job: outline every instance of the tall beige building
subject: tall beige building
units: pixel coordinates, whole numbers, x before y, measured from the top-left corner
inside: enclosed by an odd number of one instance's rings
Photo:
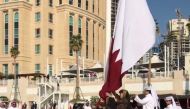
[[[83,42],[82,49],[80,54],[84,59],[86,69],[87,68],[91,67],[97,62],[104,63],[105,39],[106,31],[105,27],[106,9],[106,0],[0,0],[0,71],[7,75],[13,72],[12,64],[13,60],[10,55],[10,50],[12,46],[18,47],[20,53],[16,61],[17,61],[16,69],[17,73],[43,73],[52,75],[61,71],[65,69],[69,69],[70,66],[75,64],[75,55],[72,51],[69,45],[70,38],[73,35],[81,34]]]
[[[190,51],[190,35],[187,24],[189,23],[189,20],[187,19],[171,19],[170,21],[169,19],[168,27],[168,31],[170,35],[168,38],[169,39],[173,39],[168,45],[171,49],[169,50],[170,56],[170,65],[172,65],[176,67],[178,66],[178,63],[180,68],[181,68],[185,66],[185,58],[184,56],[188,54]],[[179,56],[179,64],[178,61],[178,54]]]

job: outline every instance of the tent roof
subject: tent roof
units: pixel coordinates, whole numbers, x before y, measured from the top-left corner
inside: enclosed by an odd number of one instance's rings
[[[103,72],[104,70],[104,69],[100,63],[98,61],[93,67],[85,69],[85,71],[89,71],[98,72]]]
[[[72,65],[72,67],[68,70],[77,70],[77,65],[75,64],[76,65]],[[83,69],[80,67],[79,65],[79,69]]]
[[[22,77],[35,76],[45,76],[45,74],[41,73],[24,73],[20,74],[17,74],[18,77]]]
[[[153,55],[153,57],[151,59],[151,63],[165,63],[161,60],[160,60],[158,55]],[[143,64],[148,64],[150,62],[148,61]]]
[[[91,68],[102,68],[102,65],[98,62]]]

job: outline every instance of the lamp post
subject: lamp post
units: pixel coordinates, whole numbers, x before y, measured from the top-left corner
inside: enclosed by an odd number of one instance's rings
[[[149,52],[149,65],[148,78],[148,86],[152,85],[151,84],[151,73],[152,75],[151,68],[151,61],[152,53],[152,49],[150,49]],[[156,35],[155,36],[159,35],[160,33],[160,31],[157,20],[155,18],[154,22],[155,20],[156,28],[155,33]]]

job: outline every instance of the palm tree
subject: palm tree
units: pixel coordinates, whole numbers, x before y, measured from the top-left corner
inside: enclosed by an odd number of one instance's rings
[[[20,53],[21,52],[19,52],[17,47],[12,47],[10,51],[11,57],[13,58],[13,62],[14,74],[14,100],[17,100],[17,95],[18,83],[16,71],[15,67],[16,63],[16,59]]]
[[[74,101],[82,99],[81,98],[80,94],[79,90],[80,92],[79,80],[80,76],[79,74],[79,70],[78,55],[79,51],[81,50],[83,41],[82,42],[81,35],[79,34],[77,35],[73,35],[70,40],[70,46],[72,50],[76,53],[76,58],[77,72],[76,82],[75,95],[76,93],[75,100]]]

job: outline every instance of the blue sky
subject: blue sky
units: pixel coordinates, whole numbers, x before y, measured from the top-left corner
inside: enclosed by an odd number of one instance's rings
[[[190,15],[190,0],[147,0],[147,1],[149,5],[150,11],[151,9],[152,14],[157,21],[158,21],[160,29],[162,34],[166,33],[167,29],[166,30],[166,25],[169,19],[176,18],[176,16],[175,9],[179,8],[182,14],[185,18],[188,18]]]

